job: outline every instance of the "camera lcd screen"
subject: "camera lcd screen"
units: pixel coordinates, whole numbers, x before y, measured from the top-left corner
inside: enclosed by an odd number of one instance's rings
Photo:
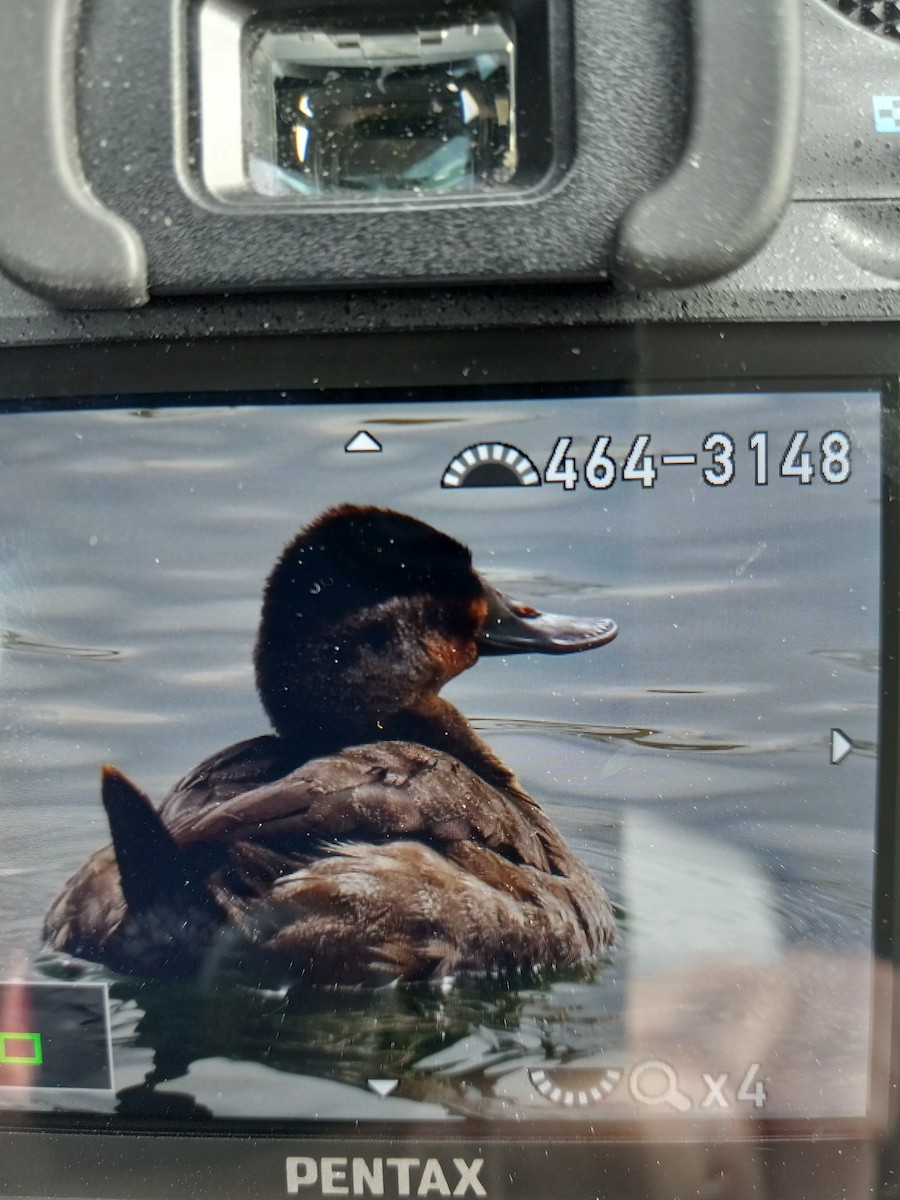
[[[5,747],[0,762],[0,1106],[8,1112],[109,1114],[181,1128],[206,1121],[499,1122],[747,1121],[867,1117],[880,1050],[873,1018],[882,534],[881,393],[875,388],[486,398],[242,396],[138,398],[0,415],[0,719]],[[409,1185],[446,1195],[438,1176]]]

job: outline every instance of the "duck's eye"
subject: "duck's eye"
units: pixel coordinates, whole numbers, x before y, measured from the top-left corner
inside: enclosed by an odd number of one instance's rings
[[[526,604],[513,604],[511,607],[513,613],[518,616],[524,618],[535,618],[541,616],[540,611]]]
[[[488,601],[484,598],[478,598],[473,602],[471,611],[473,619],[477,628],[481,628],[487,620],[489,612],[489,608]]]

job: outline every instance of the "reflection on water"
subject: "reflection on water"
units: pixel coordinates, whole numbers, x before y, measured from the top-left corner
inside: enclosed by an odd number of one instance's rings
[[[814,652],[839,664],[850,666],[866,672],[874,674],[878,672],[879,666],[877,653],[872,650],[861,651],[855,650],[824,649]]]
[[[646,492],[638,486],[569,495],[556,488],[442,494],[436,483],[460,445],[483,438],[514,442],[541,463],[562,431],[590,447],[601,425],[628,443],[637,426],[651,428],[659,454],[699,446],[711,426],[706,403],[628,400],[546,407],[492,403],[466,409],[436,405],[423,420],[394,406],[263,412],[240,408],[4,416],[4,468],[0,483],[0,726],[5,734],[0,766],[0,962],[28,955],[37,974],[103,978],[102,970],[39,957],[41,917],[60,885],[108,836],[99,799],[98,766],[111,760],[159,802],[177,777],[214,749],[266,730],[252,683],[251,653],[262,582],[287,538],[330,503],[377,501],[427,520],[468,543],[484,576],[517,597],[555,611],[615,617],[622,632],[611,647],[571,659],[486,660],[446,691],[541,804],[620,907],[622,937],[612,956],[587,976],[509,981],[458,979],[445,988],[269,993],[232,982],[175,987],[114,980],[112,991],[117,1100],[83,1094],[31,1100],[35,1108],[60,1105],[191,1120],[208,1117],[456,1119],[467,1114],[545,1118],[551,1110],[527,1073],[619,1069],[633,1053],[710,1054],[718,1074],[733,1045],[766,1059],[780,1111],[795,1114],[803,1101],[822,1113],[860,1111],[870,1003],[865,958],[871,932],[877,690],[878,532],[871,520],[878,459],[877,414],[852,400],[854,436],[870,442],[847,489],[708,488],[671,473]],[[780,445],[798,428],[833,427],[814,402],[796,412],[784,401],[758,411],[732,397],[735,435],[765,426]],[[343,456],[350,433],[381,423],[384,455]],[[855,750],[838,769],[828,761],[829,729],[844,728]],[[371,1090],[370,1079],[400,1080],[387,1098]],[[822,545],[826,524],[831,572],[822,582]],[[591,1119],[624,1101],[618,1088]]]
[[[29,635],[10,630],[1,630],[0,635],[0,648],[14,650],[32,652],[42,655],[61,655],[67,658],[71,657],[109,659],[119,657],[122,652],[118,650],[89,647],[65,646],[49,644]]]
[[[666,749],[676,746],[683,749],[717,751],[744,749],[739,743],[715,741],[704,737],[696,738],[682,731],[639,728],[606,727],[574,723],[541,721],[484,719],[472,718],[470,722],[473,727],[481,731],[530,731],[535,734],[564,739],[569,737],[579,739],[584,738],[612,742],[623,739],[647,748]],[[678,691],[671,692],[665,689],[647,689],[658,694],[702,694],[700,690]]]
[[[315,992],[298,988],[269,992],[232,983],[226,987],[117,981],[110,992],[113,1032],[117,1053],[118,1113],[125,1115],[162,1115],[176,1098],[183,1116],[225,1115],[222,1101],[247,1079],[260,1079],[258,1068],[265,1068],[269,1098],[260,1116],[312,1116],[318,1100],[313,1079],[324,1079],[375,1097],[368,1080],[399,1080],[391,1095],[393,1102],[414,1102],[407,1115],[420,1119],[477,1114],[509,1115],[501,1081],[528,1066],[590,1061],[623,1041],[618,990],[623,984],[613,963],[565,981],[460,979],[445,984],[371,990],[341,989]],[[45,958],[41,964],[45,976],[68,978],[74,974],[59,959]],[[196,1107],[188,1103],[185,1086],[194,1088]],[[92,967],[78,977],[99,975]]]

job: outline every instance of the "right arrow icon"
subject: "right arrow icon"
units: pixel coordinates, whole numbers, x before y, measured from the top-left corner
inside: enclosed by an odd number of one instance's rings
[[[831,730],[831,761],[833,765],[838,765],[847,757],[853,748],[852,742],[847,737],[838,727]]]

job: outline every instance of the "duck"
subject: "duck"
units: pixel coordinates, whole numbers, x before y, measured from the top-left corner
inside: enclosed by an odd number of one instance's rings
[[[109,764],[101,768],[101,796],[112,838],[67,882],[45,916],[44,937],[48,950],[123,974],[158,980],[236,971],[238,978],[333,986],[367,986],[451,979],[461,974],[508,976],[586,967],[608,953],[617,932],[611,900],[534,799],[441,691],[447,683],[488,656],[579,653],[610,644],[618,632],[614,620],[552,615],[506,597],[476,572],[467,546],[413,516],[373,506],[345,504],[323,512],[288,543],[266,581],[254,654],[256,686],[273,731],[230,746],[207,758],[175,784],[158,808],[124,773]]]

